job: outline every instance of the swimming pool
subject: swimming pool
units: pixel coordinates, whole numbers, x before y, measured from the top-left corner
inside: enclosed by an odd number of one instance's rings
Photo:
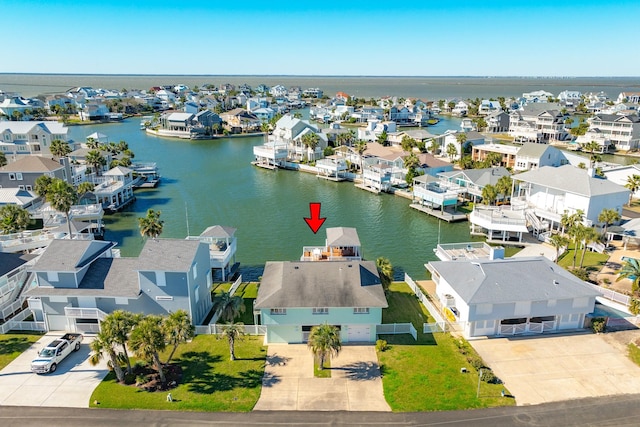
[[[594,311],[590,314],[594,317],[603,317],[618,318],[622,318],[631,317],[632,315],[616,309],[612,307],[599,303],[595,303]]]

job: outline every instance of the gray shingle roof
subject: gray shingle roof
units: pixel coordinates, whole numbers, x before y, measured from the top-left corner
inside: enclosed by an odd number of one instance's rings
[[[0,277],[16,269],[35,257],[34,255],[26,254],[10,253],[0,252]]]
[[[525,157],[540,158],[544,153],[548,149],[556,149],[546,144],[530,143],[526,143],[517,151],[517,156]]]
[[[54,160],[40,156],[30,155],[21,158],[0,168],[0,171],[7,172],[49,172],[64,168],[61,164]]]
[[[375,263],[371,261],[362,261],[340,262],[336,261],[320,262],[290,262],[267,262],[264,270],[255,305],[256,308],[337,307],[380,307],[384,308],[388,306],[380,280]]]
[[[326,229],[327,238],[326,240],[327,246],[361,246],[360,242],[359,237],[355,228],[343,227],[335,227]]]
[[[502,303],[510,303],[520,301],[544,301],[552,299],[563,299],[598,296],[601,294],[559,266],[544,257],[529,257],[494,260],[477,260],[472,262],[460,261],[446,261],[430,262],[431,266],[446,280],[467,304]]]
[[[31,271],[44,272],[50,271],[55,272],[72,272],[78,270],[115,245],[113,242],[60,239],[55,239],[49,245],[33,267]]]
[[[168,239],[148,239],[145,244],[138,258],[139,263],[137,269],[141,271],[149,271],[154,270],[174,272],[187,272],[193,263],[196,253],[201,242],[194,240]]]
[[[526,182],[587,197],[625,192],[630,192],[624,187],[605,179],[596,178],[588,175],[587,171],[575,167],[571,165],[565,165],[557,167],[546,166],[538,169],[525,172],[514,176],[515,180]]]
[[[236,230],[235,228],[217,225],[213,226],[210,226],[199,235],[204,237],[223,238],[233,237]]]
[[[495,185],[502,176],[511,176],[510,172],[503,166],[498,167],[479,169],[468,169],[461,171],[458,170],[439,173],[437,176],[450,177],[462,174],[465,175],[468,180],[479,186],[485,186],[488,184]]]

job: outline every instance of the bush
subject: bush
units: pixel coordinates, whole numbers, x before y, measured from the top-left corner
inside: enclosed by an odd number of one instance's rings
[[[135,379],[136,381],[136,385],[140,385],[145,384],[149,381],[149,378],[147,376],[143,375],[137,375]]]
[[[135,374],[125,374],[124,378],[124,382],[126,385],[130,385],[135,383],[137,382],[137,378]]]
[[[480,357],[472,356],[471,356],[467,358],[468,363],[477,371],[486,367],[483,361]]]
[[[606,319],[602,317],[596,317],[598,318],[593,318],[591,322],[591,327],[593,331],[593,332],[598,333],[604,332],[606,327]]]
[[[589,281],[589,272],[584,268],[578,268],[570,270],[570,272],[581,280],[585,281]]]
[[[487,383],[492,384],[500,384],[501,380],[497,377],[491,369],[485,368],[487,369],[483,369],[482,373],[482,377],[481,380]]]
[[[384,352],[385,351],[389,348],[388,344],[386,340],[377,340],[376,343],[376,350],[380,352]]]

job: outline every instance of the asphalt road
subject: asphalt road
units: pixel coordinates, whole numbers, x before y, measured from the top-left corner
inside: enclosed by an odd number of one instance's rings
[[[128,426],[279,426],[289,425],[310,426],[461,426],[485,427],[506,426],[598,426],[635,427],[640,425],[640,395],[624,395],[612,397],[584,399],[540,405],[496,408],[464,411],[417,413],[325,412],[298,412],[258,411],[247,413],[213,413],[158,411],[126,411],[95,409],[79,409],[36,407],[0,407],[0,425],[28,427],[57,426],[73,427]]]

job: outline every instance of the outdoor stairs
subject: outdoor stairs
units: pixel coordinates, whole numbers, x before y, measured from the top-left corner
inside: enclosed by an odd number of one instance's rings
[[[526,211],[525,209],[525,216],[527,220],[532,227],[534,236],[537,236],[540,232],[544,231],[545,228],[543,224],[540,220],[535,214],[532,210],[527,209]]]

